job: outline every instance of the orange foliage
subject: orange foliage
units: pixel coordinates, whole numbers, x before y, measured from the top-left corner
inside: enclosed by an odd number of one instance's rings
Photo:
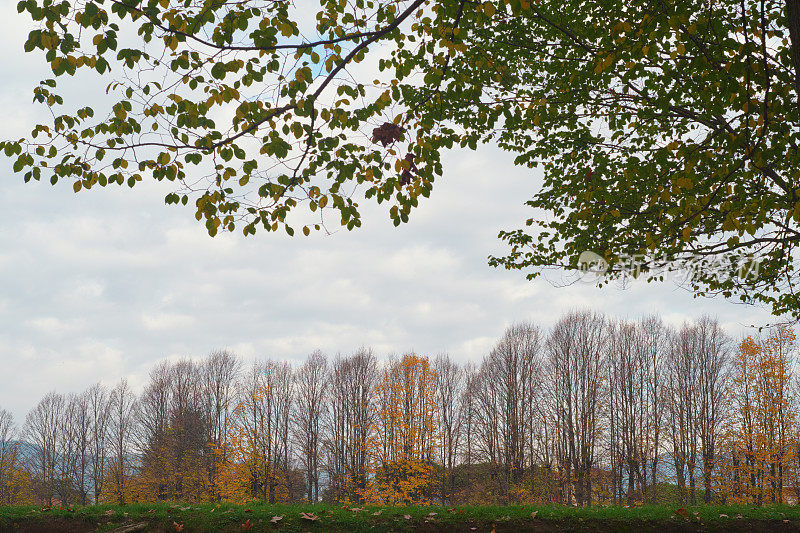
[[[373,478],[363,495],[365,500],[387,504],[416,504],[429,502],[431,489],[434,478],[434,465],[433,460],[436,448],[436,419],[435,386],[436,374],[430,367],[428,358],[410,354],[385,369],[377,389],[379,429],[376,435]]]
[[[731,502],[752,503],[783,502],[785,485],[794,453],[791,444],[791,432],[797,417],[796,405],[791,401],[791,358],[796,341],[794,332],[786,326],[772,331],[766,339],[747,338],[742,341],[734,357],[729,391],[730,413],[723,443],[725,451],[719,476],[722,491]]]

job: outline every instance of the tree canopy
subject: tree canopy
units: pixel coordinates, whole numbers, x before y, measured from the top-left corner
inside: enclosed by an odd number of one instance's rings
[[[175,182],[166,203],[193,205],[212,236],[221,231],[316,231],[324,228],[323,212],[331,212],[348,230],[362,225],[358,202],[364,199],[386,204],[395,225],[405,221],[442,173],[441,152],[490,142],[516,154],[517,165],[544,166],[544,185],[528,202],[533,211],[526,227],[500,233],[510,247],[507,256],[489,258],[493,265],[526,270],[531,278],[550,267],[575,268],[580,252],[593,249],[611,265],[607,277],[626,276],[625,261],[643,254],[642,275],[655,280],[687,258],[760,260],[758,271],[726,277],[709,268],[696,270],[690,282],[697,294],[720,293],[770,305],[776,313],[800,314],[800,300],[795,293],[795,247],[800,237],[800,0],[527,1],[407,0],[328,0],[291,3],[281,0],[77,0],[22,0],[17,7],[38,23],[24,49],[48,62],[54,76],[34,87],[34,100],[50,109],[52,121],[36,125],[28,137],[0,143],[26,180],[69,180],[76,191],[114,184],[132,186],[145,179]],[[67,87],[108,75],[107,100],[91,98]]]

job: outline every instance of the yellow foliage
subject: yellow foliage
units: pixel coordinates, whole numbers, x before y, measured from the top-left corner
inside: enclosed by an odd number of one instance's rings
[[[783,502],[786,483],[790,475],[797,477],[793,467],[795,434],[796,407],[791,401],[791,357],[796,341],[793,331],[787,327],[778,327],[765,339],[746,338],[742,341],[733,361],[733,373],[728,393],[731,410],[723,437],[723,449],[719,479],[720,489],[731,503]]]
[[[430,366],[428,358],[410,354],[385,369],[377,389],[379,426],[374,445],[371,483],[362,492],[362,497],[369,502],[406,505],[427,503],[434,478],[434,467],[433,460],[437,444],[436,432],[435,373]]]

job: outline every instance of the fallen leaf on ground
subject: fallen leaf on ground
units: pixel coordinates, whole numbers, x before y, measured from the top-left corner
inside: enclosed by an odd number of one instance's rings
[[[382,514],[383,510],[382,509],[377,511],[371,514],[374,516],[378,516]]]
[[[107,516],[113,516],[115,513],[116,512],[112,509],[108,509],[104,514]]]
[[[405,516],[404,514],[404,518],[407,520],[410,520],[411,518],[411,516],[407,514]]]
[[[427,515],[431,517],[438,515],[437,514],[436,512],[435,512],[431,512]]]
[[[688,516],[688,513],[686,509],[684,508],[680,508],[675,511],[675,514],[685,517]]]
[[[183,524],[178,524],[177,522],[173,522],[173,525],[176,531],[181,532],[183,529]]]
[[[728,515],[726,514],[720,514],[719,517],[722,518],[728,518]]]
[[[284,518],[281,516],[275,515],[277,516],[273,516],[270,521],[272,523],[277,523]]]
[[[531,516],[532,518],[536,518],[536,517],[538,514],[538,510],[533,512],[532,511]]]
[[[250,530],[253,526],[249,519],[247,521],[241,524],[241,529],[247,531],[245,530]]]
[[[349,510],[353,512],[358,513],[360,511],[364,510],[364,508],[350,508]]]
[[[319,519],[320,518],[312,513],[307,513],[301,512],[301,518],[306,520],[315,521]]]

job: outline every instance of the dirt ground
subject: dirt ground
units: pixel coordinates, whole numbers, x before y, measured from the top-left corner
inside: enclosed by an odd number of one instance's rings
[[[391,524],[375,524],[364,531],[412,531],[420,533],[470,533],[475,532],[498,533],[517,533],[530,531],[544,533],[567,532],[646,532],[669,533],[708,532],[744,532],[800,531],[800,524],[781,520],[734,520],[706,523],[678,519],[659,521],[611,520],[530,520],[498,523],[467,521],[462,523],[436,522],[397,525]],[[177,531],[174,525],[153,522],[133,521],[121,524],[99,523],[59,517],[25,518],[13,524],[11,531],[23,533],[86,533],[99,531],[117,533],[131,533],[144,532],[165,533]],[[310,527],[275,526],[267,523],[255,523],[250,531],[347,531],[332,524],[321,524]],[[224,532],[242,531],[241,525],[231,524]],[[204,530],[187,526],[182,529],[183,533],[199,532]]]

